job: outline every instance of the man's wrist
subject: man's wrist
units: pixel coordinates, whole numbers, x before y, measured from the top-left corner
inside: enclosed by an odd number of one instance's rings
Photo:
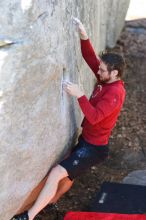
[[[80,39],[83,40],[87,40],[88,39],[88,35],[82,35],[80,32]]]
[[[81,93],[77,95],[77,99],[78,99],[83,96],[84,96],[84,93]]]

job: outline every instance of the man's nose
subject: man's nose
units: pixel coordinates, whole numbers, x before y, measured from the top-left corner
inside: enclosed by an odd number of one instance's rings
[[[97,72],[98,75],[100,75],[101,71],[100,72],[100,68]]]

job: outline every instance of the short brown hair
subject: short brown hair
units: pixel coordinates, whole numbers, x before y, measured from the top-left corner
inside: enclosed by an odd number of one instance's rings
[[[101,52],[99,56],[100,56],[102,62],[106,64],[107,65],[107,69],[110,73],[113,70],[117,70],[118,72],[118,73],[117,77],[121,77],[120,78],[124,75],[123,74],[125,67],[125,61],[123,56],[117,53],[109,52]]]

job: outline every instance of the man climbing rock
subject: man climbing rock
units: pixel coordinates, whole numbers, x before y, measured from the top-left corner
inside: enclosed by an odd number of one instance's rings
[[[64,88],[67,93],[77,98],[81,110],[85,116],[81,126],[82,126],[82,132],[79,138],[78,143],[69,157],[57,165],[51,170],[45,185],[33,206],[27,211],[19,215],[13,217],[13,220],[33,220],[36,215],[48,204],[54,203],[67,191],[68,191],[72,184],[74,179],[80,175],[85,173],[86,170],[92,166],[101,162],[108,156],[109,146],[108,148],[109,137],[118,117],[125,98],[125,93],[124,84],[122,80],[123,73],[125,64],[122,56],[118,54],[105,52],[101,54],[100,57],[96,56],[90,41],[83,25],[77,18],[73,18],[73,22],[77,25],[81,40],[81,49],[83,57],[97,78],[97,83],[89,100],[77,84],[69,82],[64,83]]]

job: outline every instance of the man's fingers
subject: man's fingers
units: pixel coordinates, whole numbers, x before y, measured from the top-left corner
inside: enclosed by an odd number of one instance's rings
[[[63,85],[63,88],[65,89],[69,89],[72,88],[68,85]]]
[[[75,25],[77,25],[81,24],[81,22],[78,18],[74,17],[72,17],[72,20]]]
[[[63,84],[66,85],[72,85],[73,83],[69,81],[63,81]]]
[[[69,93],[67,94],[72,94],[71,91],[72,90],[66,87],[65,89],[64,87],[65,92]]]
[[[64,85],[63,89],[67,92],[69,92],[69,90],[66,85],[65,87]]]
[[[72,89],[72,85],[70,84],[63,84],[63,89],[68,93],[70,93]]]

